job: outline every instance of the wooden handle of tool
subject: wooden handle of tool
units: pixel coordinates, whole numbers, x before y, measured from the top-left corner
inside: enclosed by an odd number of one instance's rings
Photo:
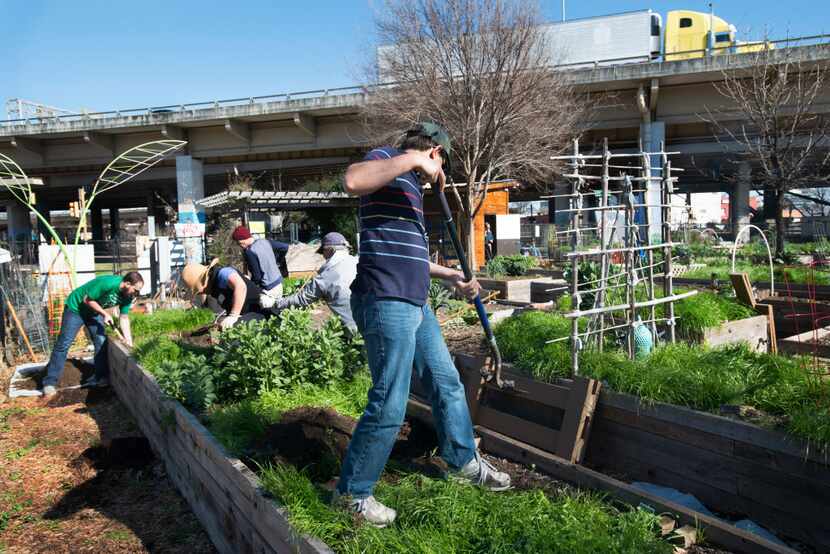
[[[30,357],[32,362],[36,362],[37,361],[36,357],[29,340],[13,306],[11,302],[7,298],[6,300],[7,306],[9,310],[18,331],[22,337],[27,348]]]

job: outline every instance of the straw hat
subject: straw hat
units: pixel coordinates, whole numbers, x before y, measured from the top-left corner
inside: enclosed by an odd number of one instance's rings
[[[208,284],[209,273],[211,268],[218,264],[218,258],[211,261],[210,265],[206,266],[201,264],[195,263],[186,264],[182,271],[181,277],[186,286],[190,289],[193,294],[199,294],[205,291]]]

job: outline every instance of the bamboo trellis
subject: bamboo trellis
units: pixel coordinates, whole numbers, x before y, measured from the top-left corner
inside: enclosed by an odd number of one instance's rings
[[[627,354],[633,358],[635,354],[635,328],[640,325],[647,325],[654,340],[658,340],[658,323],[666,325],[666,341],[676,341],[674,301],[693,295],[694,291],[678,294],[674,292],[672,274],[672,248],[680,244],[671,242],[671,197],[679,169],[671,166],[670,156],[676,153],[666,152],[663,144],[658,152],[644,152],[641,146],[638,153],[613,154],[605,138],[601,154],[580,155],[578,139],[573,141],[573,154],[553,157],[566,162],[570,170],[564,175],[570,182],[570,192],[556,196],[568,199],[569,229],[561,233],[570,238],[572,250],[567,256],[570,260],[570,286],[572,310],[564,316],[572,320],[570,336],[550,340],[554,342],[571,339],[572,374],[579,374],[579,351],[590,346],[602,351],[608,333],[624,332]],[[580,267],[583,261],[599,259],[599,278],[580,281]],[[584,231],[596,231],[599,237],[599,248],[586,248],[581,238]],[[651,234],[653,210],[659,210],[661,221],[659,237]],[[615,244],[613,231],[622,227],[621,245]],[[591,306],[582,306],[583,295],[593,294]],[[631,165],[612,164],[614,159],[631,160]],[[663,285],[662,297],[657,294],[656,284],[661,278]],[[665,304],[664,317],[658,317],[657,308]],[[597,221],[592,227],[584,224],[591,216]],[[643,213],[644,223],[637,223],[637,213]],[[655,261],[655,253],[662,253],[662,260]],[[615,261],[624,267],[617,269],[612,265]],[[590,198],[596,199],[593,206],[587,205]],[[579,330],[582,320],[585,324],[584,330]]]

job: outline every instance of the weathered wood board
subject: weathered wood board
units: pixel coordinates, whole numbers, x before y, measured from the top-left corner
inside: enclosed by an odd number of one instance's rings
[[[799,354],[824,358],[830,358],[830,344],[821,342],[830,338],[830,327],[822,327],[817,329],[804,332],[779,341],[779,347],[782,353]]]
[[[767,316],[760,315],[738,320],[726,322],[716,327],[711,327],[704,330],[702,343],[708,346],[715,347],[742,342],[746,342],[753,351],[760,352],[767,352],[769,348],[769,320]]]
[[[269,498],[253,472],[238,459],[230,456],[203,425],[179,403],[166,397],[152,376],[141,368],[121,343],[110,339],[108,355],[113,389],[135,419],[156,453],[163,461],[167,472],[202,524],[217,549],[223,553],[253,553],[260,554],[292,552],[307,554],[320,554],[333,552],[317,539],[298,534],[290,525],[285,511]]]

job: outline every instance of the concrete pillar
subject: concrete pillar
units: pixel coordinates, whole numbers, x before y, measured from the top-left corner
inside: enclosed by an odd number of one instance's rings
[[[738,172],[738,177],[733,188],[733,192],[730,196],[730,218],[733,229],[733,234],[737,234],[742,228],[750,223],[750,208],[751,170],[748,162],[743,162],[739,165]]]
[[[569,185],[558,185],[553,188],[552,195],[557,197],[548,199],[548,206],[549,222],[553,223],[562,230],[570,224],[570,213],[566,211],[570,208],[570,202],[569,198],[560,196],[571,193]],[[558,235],[561,237],[567,242],[566,235]]]
[[[650,205],[649,212],[649,225],[647,232],[654,242],[660,242],[662,229],[662,214],[660,206],[661,200],[661,181],[652,181],[645,187],[647,191],[642,196],[645,204]],[[644,151],[651,152],[659,152],[665,139],[665,123],[661,121],[653,121],[649,123],[640,123],[640,137]],[[662,161],[660,156],[651,156],[652,177],[662,177]],[[638,216],[645,222],[645,212]],[[644,239],[646,235],[641,232]],[[639,186],[635,188],[644,188]]]
[[[11,243],[12,240],[19,241],[30,241],[32,229],[29,210],[25,205],[15,200],[11,200],[6,204],[8,237]]]
[[[52,242],[52,236],[44,223],[38,218],[37,221],[37,227],[39,235],[39,240],[48,243]],[[36,208],[45,220],[51,224],[50,209],[49,205],[39,199],[36,201]]]
[[[120,225],[120,214],[118,208],[110,208],[109,211],[110,235],[111,240],[115,240],[119,237]]]
[[[103,213],[101,208],[93,206],[90,210],[92,240],[96,242],[102,241],[104,240],[103,225]]]
[[[178,215],[178,223],[205,223],[205,210],[194,203],[204,197],[204,182],[202,162],[189,156],[176,156]]]

